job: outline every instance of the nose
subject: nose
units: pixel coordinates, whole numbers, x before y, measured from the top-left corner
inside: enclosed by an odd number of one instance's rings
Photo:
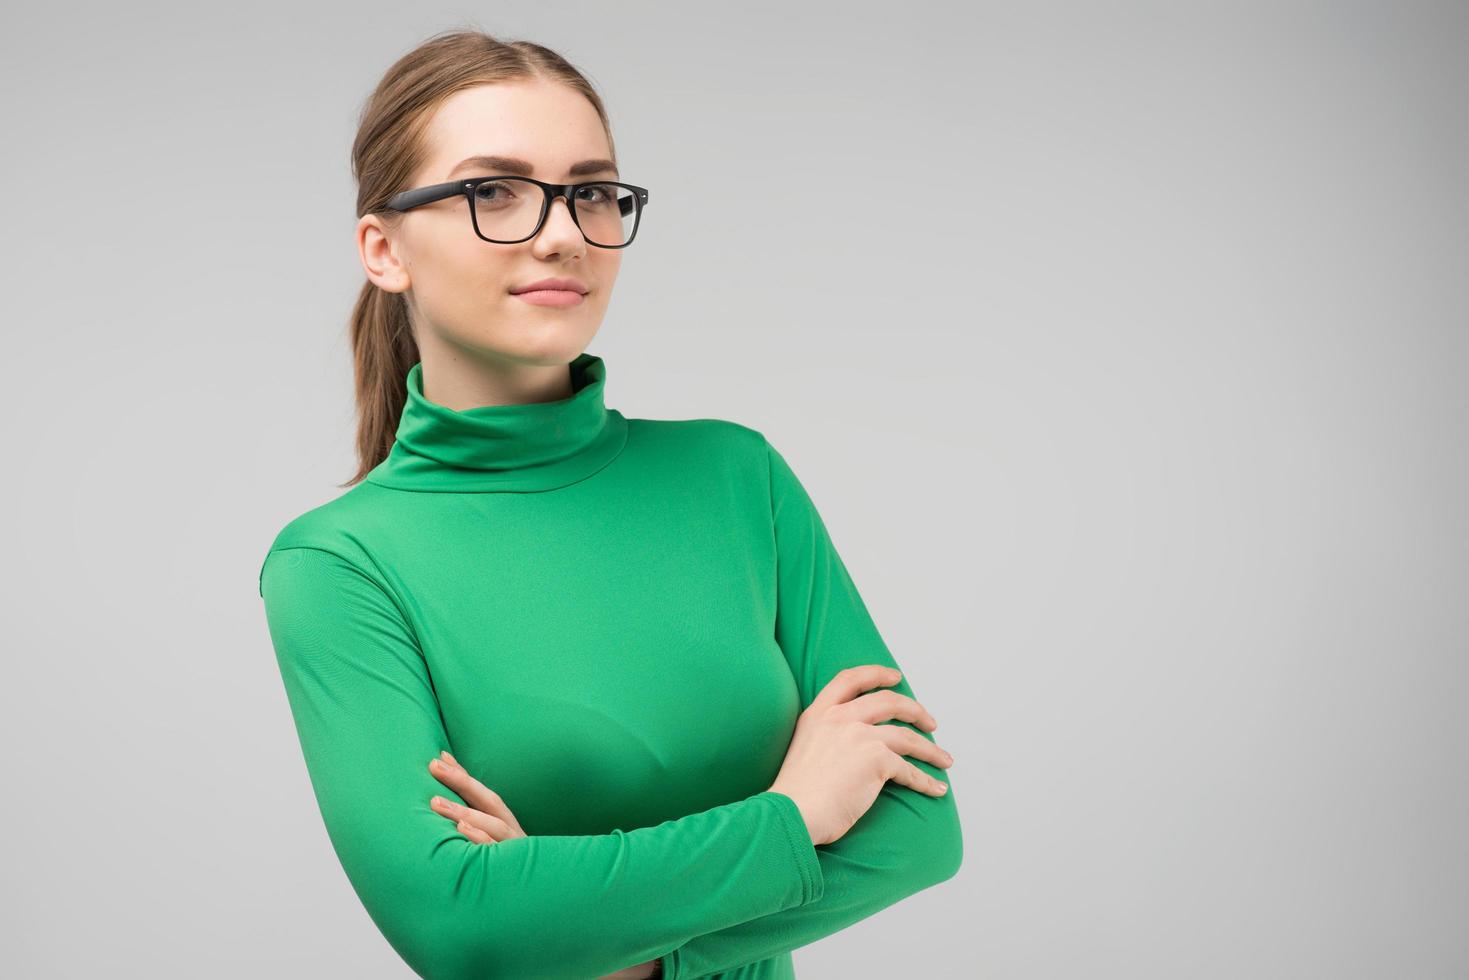
[[[556,195],[553,199],[542,230],[543,235],[555,225],[554,231],[550,232],[554,236],[567,236],[582,239],[582,234],[571,213],[571,206],[565,195]],[[564,224],[557,215],[557,205],[561,206],[560,212],[565,214],[566,219]]]

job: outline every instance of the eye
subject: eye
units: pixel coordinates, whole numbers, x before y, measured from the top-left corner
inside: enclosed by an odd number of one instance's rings
[[[603,184],[595,184],[578,189],[578,199],[594,204],[606,203],[612,199],[612,188]]]
[[[477,202],[482,203],[498,203],[515,197],[515,190],[507,181],[488,181],[476,185],[474,195]]]

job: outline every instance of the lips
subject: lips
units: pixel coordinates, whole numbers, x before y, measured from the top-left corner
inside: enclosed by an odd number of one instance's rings
[[[582,294],[588,293],[587,287],[579,280],[568,278],[549,278],[511,288],[510,293],[517,294],[538,290],[567,291]]]

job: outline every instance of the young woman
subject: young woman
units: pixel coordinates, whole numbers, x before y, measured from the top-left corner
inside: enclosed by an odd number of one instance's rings
[[[933,742],[934,718],[911,696],[800,481],[761,433],[732,421],[631,419],[606,406],[607,363],[587,352],[650,198],[647,189],[621,179],[604,104],[576,68],[538,44],[461,31],[436,35],[393,65],[366,105],[352,155],[359,190],[357,240],[367,279],[352,316],[362,466],[345,493],[287,523],[260,568],[259,590],[310,779],[335,852],[373,922],[416,973],[430,978],[793,977],[791,952],[956,874],[963,850],[954,799],[940,777],[953,759]]]

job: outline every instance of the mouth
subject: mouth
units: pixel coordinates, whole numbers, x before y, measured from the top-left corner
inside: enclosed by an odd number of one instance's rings
[[[567,307],[579,305],[584,301],[584,294],[575,290],[561,289],[532,289],[519,292],[512,293],[515,297],[533,305],[553,307]]]
[[[513,287],[510,292],[517,295],[534,291],[568,291],[583,295],[589,291],[585,284],[574,278],[552,277],[519,286]]]

